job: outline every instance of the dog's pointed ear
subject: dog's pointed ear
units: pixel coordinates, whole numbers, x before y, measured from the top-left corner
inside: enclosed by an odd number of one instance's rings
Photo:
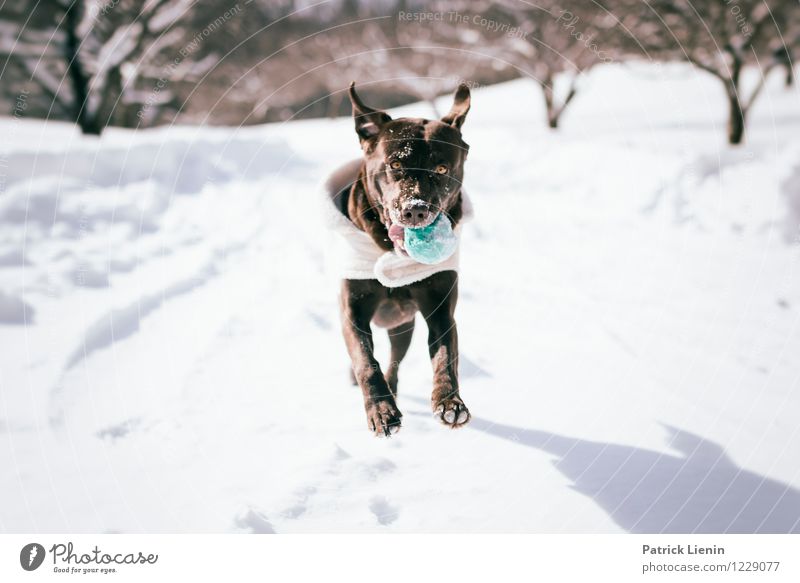
[[[352,106],[353,115],[355,122],[355,129],[362,143],[375,137],[380,131],[382,125],[392,120],[391,117],[383,111],[376,110],[367,106],[362,102],[355,89],[355,82],[352,82],[349,88],[349,95]]]
[[[459,85],[454,97],[454,102],[449,113],[442,118],[441,121],[458,129],[460,129],[464,122],[467,114],[470,108],[470,88],[463,83]]]

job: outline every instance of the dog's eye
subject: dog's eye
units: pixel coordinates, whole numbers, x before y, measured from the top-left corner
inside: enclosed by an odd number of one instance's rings
[[[392,161],[390,165],[392,169],[393,169],[397,170],[402,168],[402,163],[398,161]]]
[[[441,174],[445,174],[448,172],[448,168],[446,165],[440,164],[435,168],[436,173]]]

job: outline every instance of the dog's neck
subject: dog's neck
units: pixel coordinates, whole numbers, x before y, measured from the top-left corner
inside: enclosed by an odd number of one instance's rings
[[[382,210],[379,199],[380,195],[370,196],[371,186],[368,181],[365,161],[360,168],[358,178],[352,185],[350,189],[347,204],[347,215],[350,221],[359,229],[367,233],[379,247],[390,252],[394,247],[393,243],[389,237],[387,227],[381,219]],[[452,223],[454,229],[463,216],[462,201],[462,195],[460,190],[456,197],[455,202],[446,212]]]

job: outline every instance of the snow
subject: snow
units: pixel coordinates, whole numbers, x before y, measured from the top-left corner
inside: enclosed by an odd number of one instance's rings
[[[724,144],[725,102],[717,81],[686,67],[606,66],[592,74],[557,133],[547,132],[536,86],[525,79],[475,91],[463,135],[471,146],[465,181],[477,211],[462,236],[459,308],[462,395],[474,417],[466,429],[450,431],[433,420],[429,405],[431,376],[422,324],[399,374],[403,431],[390,439],[374,439],[367,430],[360,393],[348,383],[348,362],[338,325],[336,282],[324,276],[323,231],[311,206],[317,187],[330,169],[360,153],[351,120],[317,120],[248,128],[173,127],[141,132],[110,130],[101,139],[81,137],[66,124],[2,120],[4,152],[0,202],[0,452],[0,529],[7,532],[429,532],[705,532],[800,531],[800,382],[800,285],[800,122],[797,90],[785,90],[775,76],[754,108],[747,145],[734,149]],[[392,113],[426,116],[426,107],[414,104]],[[378,333],[376,352],[385,361],[389,343]]]

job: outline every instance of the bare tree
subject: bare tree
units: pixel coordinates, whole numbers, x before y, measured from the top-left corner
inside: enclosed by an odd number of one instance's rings
[[[775,59],[785,71],[784,83],[787,88],[793,86],[795,81],[795,75],[794,68],[800,56],[800,6],[795,6],[793,10],[785,10],[778,14],[778,28],[783,32],[780,36],[774,40],[775,49],[774,51]]]
[[[314,37],[314,44],[322,49],[313,54],[304,51],[304,47],[294,47],[293,62],[302,62],[308,71],[321,52],[330,59],[325,65],[314,69],[316,76],[331,97],[331,113],[339,113],[344,86],[343,79],[357,80],[368,94],[371,87],[386,94],[382,100],[390,106],[413,100],[426,101],[435,117],[439,117],[436,104],[437,97],[451,93],[462,81],[474,86],[490,80],[505,79],[515,76],[512,68],[503,60],[495,59],[501,52],[500,47],[487,48],[484,28],[463,23],[449,16],[468,10],[488,6],[489,2],[460,2],[452,0],[425,3],[423,13],[436,16],[435,20],[413,20],[410,15],[419,13],[419,5],[405,0],[382,3],[378,8],[350,0],[340,10],[343,26]]]
[[[134,88],[140,71],[144,70],[141,61],[147,57],[153,58],[168,46],[174,46],[185,35],[176,24],[184,15],[191,4],[190,0],[148,0],[141,2],[130,0],[89,1],[79,0],[43,0],[33,10],[39,26],[32,26],[29,19],[17,19],[17,34],[33,49],[24,52],[14,51],[9,56],[35,86],[50,99],[53,106],[67,113],[85,134],[99,135],[112,120],[115,109],[125,104],[123,93]],[[48,41],[43,43],[46,34]]]
[[[784,22],[798,7],[796,0],[650,0],[646,9],[639,7],[633,18],[641,19],[631,25],[638,25],[644,43],[663,58],[684,59],[718,79],[723,85],[729,105],[728,139],[731,144],[740,144],[744,137],[747,115],[763,88],[769,72],[780,64],[780,53],[776,53],[775,40],[780,37],[779,23]],[[748,64],[759,68],[760,78],[753,88],[746,90],[742,83],[742,72]],[[651,26],[643,28],[642,21],[649,22]]]
[[[610,13],[595,3],[574,3],[566,6],[554,0],[539,0],[535,2],[522,2],[515,0],[503,0],[497,4],[496,19],[509,22],[513,28],[505,29],[503,45],[513,61],[529,73],[541,88],[545,103],[548,125],[553,129],[557,128],[562,115],[577,94],[579,79],[596,64],[615,60],[614,46],[610,39],[618,20]],[[557,76],[568,79],[567,92],[559,99],[555,90]]]
[[[30,94],[25,115],[75,121],[85,132],[98,134],[108,125],[143,127],[175,121],[232,124],[277,121],[297,117],[340,115],[348,108],[343,91],[354,78],[388,108],[421,99],[435,108],[436,97],[452,91],[462,80],[475,87],[516,77],[519,70],[509,65],[507,51],[484,26],[449,19],[432,22],[408,22],[401,14],[435,11],[480,17],[492,8],[490,0],[380,0],[335,0],[321,5],[297,0],[210,1],[184,0],[41,0],[37,3],[0,2],[0,58],[8,60],[0,90],[8,105],[24,90]],[[235,8],[238,12],[229,21],[223,15]]]

